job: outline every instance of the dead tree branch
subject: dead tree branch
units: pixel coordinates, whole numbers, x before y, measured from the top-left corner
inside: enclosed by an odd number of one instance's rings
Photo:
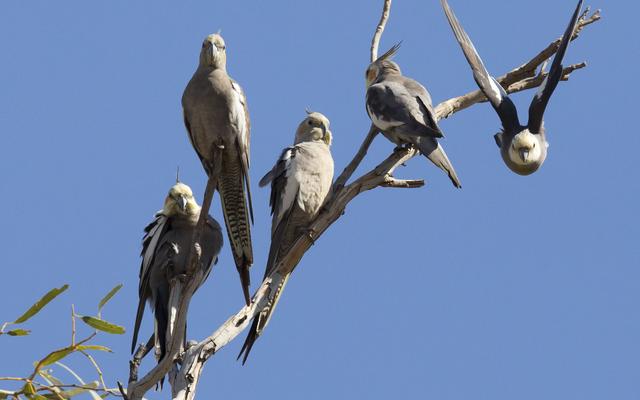
[[[371,45],[370,54],[370,63],[377,59],[379,43],[389,17],[391,8],[391,0],[384,0],[383,10],[380,19],[373,36]]]
[[[347,166],[336,180],[334,188],[342,188],[354,173],[357,167],[362,161],[366,155],[368,149],[379,132],[377,128],[372,124],[368,133],[360,148],[352,160]],[[375,30],[372,39],[370,51],[370,62],[374,62],[378,56],[379,43],[389,17],[391,8],[391,0],[385,0],[383,6],[381,17]]]
[[[411,147],[397,148],[376,167],[348,184],[350,179],[366,155],[369,147],[379,132],[372,124],[359,150],[334,183],[333,194],[304,234],[299,237],[271,274],[265,278],[253,297],[251,305],[242,307],[238,312],[230,317],[208,337],[197,343],[190,343],[183,353],[179,355],[182,339],[180,331],[173,335],[167,346],[167,356],[142,379],[130,381],[127,396],[128,400],[140,400],[147,391],[169,372],[173,400],[190,400],[194,398],[198,382],[206,361],[239,335],[275,294],[274,288],[278,287],[286,275],[293,271],[308,250],[324,233],[327,229],[343,215],[349,203],[360,194],[378,187],[401,188],[420,188],[426,183],[422,180],[404,180],[395,178],[393,174],[396,169],[420,153]],[[510,94],[539,86],[546,76],[546,72],[536,73],[537,69],[558,50],[559,41],[555,40],[532,59],[497,79]],[[459,111],[486,100],[483,94],[478,90],[442,102],[435,108],[437,119],[446,118]],[[195,284],[198,280],[188,277],[185,283],[175,282],[178,289],[176,312],[177,326],[182,326],[191,296],[195,290]],[[371,61],[376,60],[379,42],[390,14],[391,0],[385,0],[381,18],[374,33],[371,46]],[[587,12],[583,14],[574,33],[574,39],[584,27],[599,20],[601,14],[597,11],[589,17]],[[211,197],[215,184],[209,180],[202,209],[201,220],[207,215]],[[573,71],[586,67],[584,62],[564,68],[563,80],[567,80]],[[196,232],[202,232],[200,223]],[[132,378],[137,378],[137,374],[132,374]]]

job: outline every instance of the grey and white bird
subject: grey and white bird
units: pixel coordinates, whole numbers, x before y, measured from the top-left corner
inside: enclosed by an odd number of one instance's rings
[[[449,160],[442,146],[438,143],[437,138],[442,138],[443,134],[437,123],[430,95],[426,88],[418,82],[408,77],[402,75],[399,65],[390,59],[399,50],[399,44],[397,44],[369,65],[366,71],[366,110],[372,122],[383,134],[388,139],[399,146],[410,144],[414,146],[434,164],[447,174],[455,187],[460,189],[461,185],[453,166]]]
[[[329,121],[323,114],[316,112],[309,112],[307,117],[300,123],[297,129],[293,146],[285,148],[275,165],[259,182],[261,187],[271,184],[270,204],[272,212],[271,244],[265,272],[265,277],[271,274],[283,257],[316,216],[330,192],[334,171],[334,164],[330,150],[332,135],[329,129]],[[277,289],[272,301],[254,318],[252,325],[238,357],[243,356],[244,365],[253,345],[267,326],[290,275],[287,275]]]
[[[149,303],[155,319],[154,330],[155,353],[158,362],[165,356],[167,327],[170,323],[169,299],[171,278],[186,273],[186,265],[193,233],[200,215],[201,208],[194,199],[191,189],[185,184],[178,182],[170,190],[165,200],[163,209],[157,212],[153,221],[145,229],[141,256],[142,260],[139,276],[139,301],[133,334],[131,351],[133,352],[137,343],[138,335],[145,308],[145,303]],[[208,216],[200,241],[200,265],[201,273],[193,276],[201,278],[198,287],[205,281],[217,259],[223,243],[221,228],[216,220]],[[172,327],[173,331],[184,328],[186,337],[186,326],[181,327]]]
[[[220,148],[221,159],[221,170],[217,180],[217,189],[220,195],[222,209],[234,259],[239,274],[246,303],[250,304],[249,288],[250,284],[250,276],[249,269],[253,262],[253,253],[249,218],[253,219],[249,178],[250,122],[246,99],[244,93],[239,84],[228,75],[226,69],[226,46],[222,37],[218,34],[207,35],[203,42],[197,69],[185,89],[182,98],[185,125],[191,142],[207,173],[211,177],[215,170],[214,147]]]
[[[550,98],[562,77],[563,68],[562,61],[579,17],[583,0],[579,0],[577,6],[565,31],[549,71],[529,107],[527,125],[522,125],[519,120],[516,107],[502,86],[489,74],[471,40],[460,24],[446,0],[440,1],[456,38],[473,72],[474,79],[493,107],[501,120],[502,130],[494,136],[504,162],[510,170],[521,175],[530,175],[539,169],[546,159],[548,146],[543,120],[543,116]]]

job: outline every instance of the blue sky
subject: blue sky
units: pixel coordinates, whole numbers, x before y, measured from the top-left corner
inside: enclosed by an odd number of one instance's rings
[[[636,73],[640,46],[634,26],[640,7],[634,2],[587,3],[603,10],[604,20],[588,28],[568,49],[566,64],[586,60],[589,66],[558,87],[545,116],[551,153],[542,169],[530,177],[515,176],[503,165],[492,137],[500,123],[490,106],[483,103],[440,123],[447,137],[442,142],[464,186],[455,191],[446,177],[423,158],[411,160],[396,176],[427,179],[427,187],[415,190],[379,189],[360,196],[305,257],[288,286],[267,332],[257,343],[246,366],[235,362],[244,334],[208,363],[198,390],[201,397],[308,399],[342,398],[527,399],[638,399],[640,349],[640,269],[637,154],[640,140],[635,131]],[[71,289],[27,325],[35,332],[27,338],[0,337],[0,376],[26,375],[34,360],[69,341],[69,304],[74,303],[80,313],[93,313],[99,297],[118,282],[126,285],[105,311],[105,317],[128,327],[128,335],[102,338],[116,353],[98,357],[109,382],[126,381],[129,342],[137,299],[141,231],[161,205],[179,164],[182,178],[201,199],[206,177],[186,137],[179,99],[195,68],[202,37],[221,28],[227,43],[229,73],[246,89],[252,120],[252,178],[255,206],[253,289],[262,275],[269,244],[268,190],[256,188],[258,179],[271,167],[281,148],[289,144],[306,107],[325,113],[331,121],[337,174],[350,159],[370,125],[364,107],[364,77],[371,35],[379,17],[381,1],[244,1],[120,2],[4,2],[0,7],[0,133],[0,166],[4,279],[0,295],[0,321],[10,320],[49,288],[69,282]],[[563,32],[575,5],[574,1],[463,1],[450,1],[490,70],[497,76],[524,62]],[[476,88],[472,76],[437,1],[396,0],[380,50],[404,40],[396,59],[406,74],[428,86],[435,103]],[[202,339],[243,304],[237,274],[227,245],[210,279],[195,296],[190,309],[189,338]],[[364,165],[373,166],[390,152],[394,145],[378,137]],[[523,117],[533,92],[513,96]],[[71,361],[88,381],[93,377],[81,358]],[[222,220],[217,200],[211,214]],[[143,333],[153,326],[147,318]],[[150,392],[149,398],[167,397]]]

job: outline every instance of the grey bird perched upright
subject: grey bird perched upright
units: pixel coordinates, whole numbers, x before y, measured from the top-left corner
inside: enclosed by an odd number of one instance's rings
[[[366,73],[366,107],[368,115],[373,123],[389,140],[398,145],[410,144],[414,146],[433,163],[447,173],[455,187],[460,188],[461,184],[451,163],[442,147],[436,139],[444,136],[438,125],[432,106],[430,94],[420,83],[410,78],[403,76],[397,63],[390,60],[399,48],[398,43],[368,66]]]
[[[293,146],[285,148],[274,167],[259,182],[261,187],[271,183],[272,237],[265,274],[265,278],[272,272],[300,235],[317,214],[330,192],[334,170],[334,165],[330,150],[332,135],[329,129],[329,121],[323,114],[316,112],[309,112],[307,117],[298,125]],[[252,325],[238,358],[244,355],[243,360],[244,365],[254,343],[266,327],[288,280],[288,274],[276,290],[273,300],[254,319]]]
[[[178,182],[170,190],[165,200],[163,209],[156,213],[155,218],[145,229],[142,252],[142,260],[139,277],[139,301],[132,341],[132,354],[135,348],[146,302],[149,302],[155,318],[154,331],[155,353],[159,362],[164,356],[166,348],[166,336],[170,313],[169,307],[170,285],[169,281],[172,277],[186,273],[188,257],[194,229],[199,218],[201,209],[193,197],[191,189],[185,184]],[[202,273],[197,275],[202,277],[198,287],[205,281],[217,259],[223,243],[221,228],[216,220],[208,216],[199,244],[201,253],[199,267]],[[187,329],[183,327],[173,327],[174,331],[178,329]]]
[[[218,34],[212,34],[205,38],[200,52],[199,65],[184,91],[182,99],[185,125],[191,142],[209,177],[214,173],[214,150],[217,146],[222,159],[220,175],[216,177],[225,222],[235,263],[239,273],[246,304],[250,304],[249,286],[250,282],[249,269],[253,261],[249,216],[253,220],[249,179],[249,165],[250,125],[246,99],[241,87],[226,72],[226,47],[223,38]]]
[[[551,96],[562,77],[563,68],[562,61],[576,25],[583,0],[579,1],[563,37],[548,74],[533,99],[529,107],[529,119],[527,125],[521,125],[518,118],[517,109],[502,86],[489,74],[469,37],[460,24],[446,0],[440,0],[448,20],[468,62],[471,67],[476,83],[488,99],[498,115],[502,124],[502,131],[494,136],[504,162],[514,172],[521,175],[528,175],[538,170],[546,159],[548,146],[543,121],[544,112]]]

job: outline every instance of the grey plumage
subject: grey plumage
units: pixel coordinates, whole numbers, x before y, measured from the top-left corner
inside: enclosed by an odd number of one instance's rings
[[[215,147],[220,148],[221,159],[221,171],[217,179],[217,189],[220,195],[223,213],[234,259],[239,274],[246,303],[250,304],[249,288],[250,284],[249,269],[253,262],[253,253],[249,218],[253,219],[249,178],[250,121],[245,95],[239,84],[228,75],[226,69],[226,46],[222,37],[218,33],[206,37],[203,43],[198,67],[184,90],[182,101],[184,120],[190,140],[208,175],[212,176],[214,169],[213,151]]]
[[[443,134],[437,122],[434,112],[430,95],[426,88],[413,79],[403,76],[397,63],[389,60],[399,49],[399,43],[370,64],[366,73],[367,84],[366,101],[367,112],[373,123],[383,134],[388,139],[399,146],[407,144],[413,145],[432,162],[447,174],[455,187],[461,187],[458,177],[442,146],[438,143],[437,138],[442,138]]]
[[[529,119],[527,125],[522,125],[519,121],[517,109],[502,86],[489,74],[471,40],[460,24],[446,0],[440,0],[454,34],[473,72],[474,78],[478,86],[487,97],[501,120],[502,131],[494,136],[504,162],[512,171],[521,175],[528,175],[538,170],[546,159],[548,144],[543,122],[544,111],[552,94],[562,77],[563,66],[562,61],[579,17],[583,0],[579,0],[570,22],[565,31],[549,72],[532,101],[529,108]]]
[[[293,146],[285,148],[274,167],[260,180],[260,187],[271,184],[272,233],[271,244],[265,273],[265,277],[271,274],[283,257],[317,214],[330,192],[334,170],[334,165],[330,150],[332,135],[329,129],[329,120],[322,114],[312,111],[298,127]],[[244,365],[254,343],[266,327],[289,278],[288,274],[276,290],[273,300],[255,317],[238,358],[243,357]]]
[[[146,301],[150,305],[155,317],[154,336],[156,358],[160,361],[165,356],[167,328],[170,322],[168,305],[170,292],[169,280],[174,276],[186,273],[186,264],[193,233],[200,215],[200,208],[194,199],[190,188],[182,183],[177,183],[171,189],[165,201],[163,209],[157,213],[154,220],[145,229],[141,256],[142,260],[139,277],[139,301],[133,335],[131,352],[135,350]],[[201,257],[199,266],[202,270],[202,279],[198,287],[206,280],[217,258],[223,243],[221,228],[216,220],[208,216],[200,241]],[[173,327],[174,331],[187,328],[186,327]]]

